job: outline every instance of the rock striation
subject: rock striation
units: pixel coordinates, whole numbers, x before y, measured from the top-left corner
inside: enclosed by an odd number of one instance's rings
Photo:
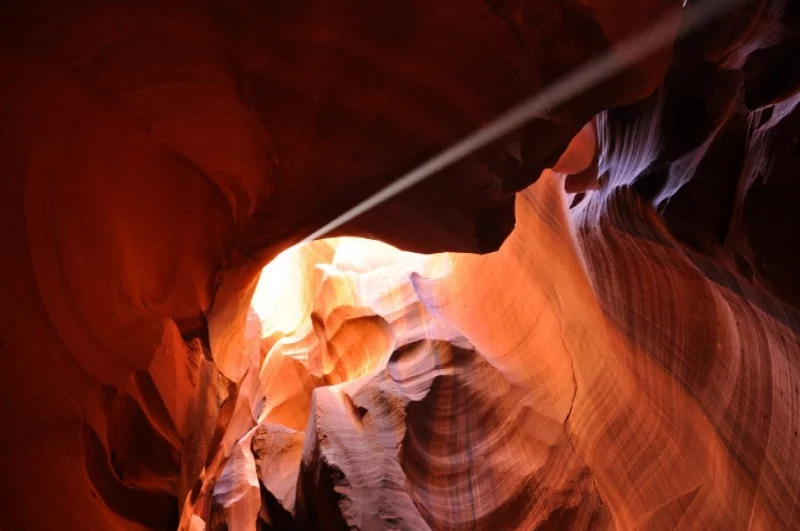
[[[752,0],[455,165],[307,246],[292,247],[315,229],[501,112],[667,14],[708,0],[455,0],[399,2],[254,0],[34,0],[0,3],[0,273],[4,279],[0,313],[0,529],[204,530],[311,529],[797,529],[800,525],[800,234],[798,221],[800,8],[790,0]]]

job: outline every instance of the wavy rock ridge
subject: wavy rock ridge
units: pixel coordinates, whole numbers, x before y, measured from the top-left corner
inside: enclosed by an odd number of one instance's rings
[[[0,317],[0,528],[12,530],[281,529],[794,529],[800,527],[798,343],[800,295],[798,100],[798,6],[790,0],[750,0],[717,20],[341,228],[328,239],[279,255],[304,236],[457,139],[669,12],[703,0],[459,0],[395,2],[320,0],[143,1],[33,0],[0,3],[0,272],[4,281]],[[266,264],[282,270],[266,284],[257,281]],[[344,235],[378,240],[362,246]]]

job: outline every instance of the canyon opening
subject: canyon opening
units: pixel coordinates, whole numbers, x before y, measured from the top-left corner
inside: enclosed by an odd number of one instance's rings
[[[0,360],[0,531],[311,531],[800,530],[800,3],[782,0],[125,0],[11,0],[0,2]]]

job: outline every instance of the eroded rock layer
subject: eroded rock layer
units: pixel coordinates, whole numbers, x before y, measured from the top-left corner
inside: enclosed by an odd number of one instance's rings
[[[793,457],[800,421],[796,412],[800,313],[739,278],[737,291],[716,281],[720,275],[736,276],[716,265],[715,276],[695,264],[704,259],[678,245],[651,208],[629,189],[604,192],[568,211],[563,176],[546,171],[538,183],[519,195],[516,229],[502,248],[492,255],[442,255],[395,260],[369,258],[365,268],[354,267],[321,249],[337,243],[319,242],[297,253],[333,262],[302,274],[317,283],[306,290],[313,295],[295,334],[263,341],[270,346],[262,366],[262,390],[266,395],[253,452],[258,458],[265,495],[276,500],[260,520],[272,523],[271,510],[300,528],[339,529],[491,529],[500,526],[516,529],[746,529],[792,529],[800,516],[797,496],[800,471]],[[357,330],[358,343],[347,340],[347,330]],[[380,244],[368,243],[365,248],[380,254]],[[644,279],[663,279],[656,290]]]
[[[704,0],[452,0],[432,2],[241,0],[165,1],[34,0],[0,3],[0,271],[4,280],[0,314],[0,529],[293,529],[794,529],[800,527],[800,353],[799,112],[798,34],[800,11],[792,0],[752,0],[737,5],[709,24],[339,229],[333,236],[360,236],[389,243],[323,240],[279,256],[279,252],[434,153],[666,13],[699,5]],[[256,289],[260,271],[267,263],[280,271]]]
[[[461,333],[437,319],[419,297],[415,284],[458,274],[460,256],[410,256],[376,242],[349,241],[316,242],[294,252],[303,279],[314,279],[306,289],[312,296],[295,332],[276,341],[268,334],[262,343],[269,348],[261,368],[261,386],[266,398],[258,426],[251,431],[258,440],[252,447],[266,494],[279,503],[260,518],[266,524],[289,512],[299,528],[340,529],[355,527],[363,529],[532,528],[570,521],[575,528],[607,528],[611,518],[596,491],[591,471],[577,455],[564,428],[565,407],[559,416],[542,403],[538,386],[524,380],[492,356],[481,354]],[[263,312],[265,329],[271,328],[273,317],[257,295],[255,303]],[[267,268],[261,282],[272,286],[270,276],[284,271]],[[236,504],[220,490],[219,505]],[[329,265],[314,263],[313,258],[333,262]],[[566,407],[573,393],[566,394]]]

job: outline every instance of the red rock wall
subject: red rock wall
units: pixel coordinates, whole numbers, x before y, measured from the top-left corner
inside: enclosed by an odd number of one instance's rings
[[[260,474],[248,451],[266,432],[241,440],[261,415],[259,324],[247,312],[259,269],[289,245],[432,154],[681,2],[620,0],[417,2],[116,2],[35,0],[0,5],[0,243],[4,292],[0,323],[0,451],[0,526],[12,529],[172,529],[183,523],[252,516],[261,497],[252,497]],[[436,445],[430,426],[449,426],[471,442],[458,439],[452,474],[429,499],[420,494],[432,482],[413,454],[386,464],[386,477],[408,477],[400,507],[410,527],[504,526],[503,513],[519,514],[514,527],[791,528],[798,525],[797,419],[798,287],[796,72],[797,11],[792,2],[759,0],[736,9],[706,30],[642,63],[344,227],[337,233],[375,238],[412,251],[485,253],[499,249],[518,220],[515,234],[490,261],[497,272],[468,264],[432,291],[504,281],[505,289],[475,288],[480,307],[456,327],[469,346],[444,335],[433,348],[466,355],[441,378],[404,361],[397,366],[436,385],[412,401],[406,423],[396,421],[396,399],[362,438],[376,457],[389,450],[372,442],[401,424]],[[528,469],[496,499],[463,479],[464,452],[495,434],[483,421],[464,424],[448,409],[458,399],[477,412],[499,398],[472,381],[478,373],[538,392],[527,406],[558,424],[542,448],[509,451],[513,457],[530,451],[546,464]],[[389,511],[396,497],[363,498],[377,479],[358,464],[337,471],[335,481],[364,481],[348,509],[330,495],[334,488],[301,474],[300,525],[346,523],[369,529],[395,525],[365,508],[375,503]],[[529,188],[594,116],[599,151],[587,173],[570,180],[568,198],[555,174]],[[511,314],[536,317],[535,323],[506,325],[543,331],[526,344],[530,352],[550,351],[542,368],[518,351],[513,336],[482,328]],[[220,511],[213,493],[231,474],[247,509]],[[327,475],[336,447],[320,449],[306,440],[308,470]],[[559,171],[578,171],[595,143],[578,141]],[[483,484],[507,473],[489,457]],[[340,422],[319,416],[311,425],[319,436]],[[503,429],[517,430],[515,412],[497,416]],[[526,226],[519,218],[540,201],[544,205]],[[390,382],[378,373],[360,395]],[[284,443],[297,450],[298,425]],[[313,406],[331,398],[322,390]],[[457,512],[470,503],[477,513]]]

